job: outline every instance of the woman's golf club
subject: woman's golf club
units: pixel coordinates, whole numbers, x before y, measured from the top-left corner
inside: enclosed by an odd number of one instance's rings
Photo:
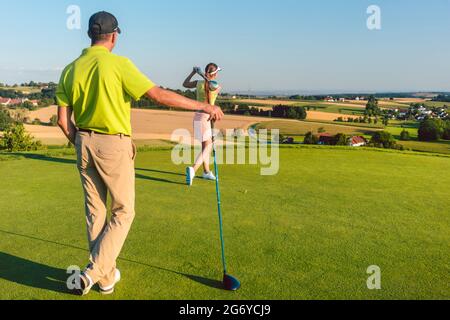
[[[195,68],[196,73],[202,77],[205,81],[209,83],[209,87],[211,91],[215,91],[219,89],[219,87],[220,87],[218,82],[213,80],[209,80],[201,69],[202,68],[196,67]]]
[[[216,147],[214,133],[214,121],[211,121],[211,125],[213,133],[212,136],[212,142],[214,162],[215,173],[216,179],[216,189],[218,208],[220,235],[222,255],[223,270],[224,272],[223,285],[225,290],[234,291],[238,290],[241,286],[240,282],[236,278],[232,276],[227,274],[227,267],[225,253],[225,248],[223,232],[223,223],[221,205],[221,199],[219,183],[219,175],[217,162]]]

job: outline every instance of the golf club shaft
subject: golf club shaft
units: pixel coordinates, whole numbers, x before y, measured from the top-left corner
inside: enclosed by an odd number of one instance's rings
[[[216,180],[216,189],[218,208],[219,222],[220,232],[220,236],[222,255],[222,259],[224,274],[228,273],[227,272],[226,260],[225,255],[225,248],[223,232],[223,222],[221,206],[221,199],[219,181],[219,175],[217,162],[216,143],[214,135],[214,121],[211,121],[212,133],[212,142],[213,150],[214,164]]]

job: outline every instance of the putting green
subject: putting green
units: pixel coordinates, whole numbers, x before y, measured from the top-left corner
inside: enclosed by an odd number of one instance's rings
[[[0,155],[0,201],[2,208],[0,223],[0,299],[417,299],[450,299],[448,287],[450,239],[450,198],[448,194],[450,157],[361,150],[322,148],[281,148],[281,166],[279,176],[261,177],[258,166],[229,165],[221,166],[226,248],[230,272],[242,281],[242,289],[235,293],[225,292],[216,288],[221,277],[220,249],[214,183],[199,181],[190,189],[184,186],[184,168],[171,164],[169,150],[141,152],[137,161],[137,217],[119,262],[123,277],[114,296],[104,297],[95,292],[84,298],[72,297],[64,292],[67,266],[86,264],[88,255],[83,213],[82,193],[73,155],[63,156],[54,151],[46,155]],[[382,290],[371,291],[367,289],[367,268],[372,265],[380,266],[382,273]]]

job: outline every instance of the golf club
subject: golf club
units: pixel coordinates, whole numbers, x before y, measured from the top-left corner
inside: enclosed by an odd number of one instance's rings
[[[214,133],[214,121],[211,121],[211,125],[213,133],[212,138],[213,152],[215,173],[216,179],[216,189],[218,209],[220,232],[221,250],[224,276],[223,281],[223,285],[225,290],[232,291],[237,291],[241,286],[240,282],[236,278],[232,276],[227,273],[227,267],[225,253],[225,248],[223,232],[223,223],[221,205],[221,199],[219,183],[219,175],[217,161],[216,149]]]
[[[195,69],[196,73],[202,77],[203,79],[209,83],[209,86],[211,91],[215,91],[218,90],[219,86],[219,84],[217,81],[211,80],[208,79],[205,74],[201,69],[200,67],[195,67]]]

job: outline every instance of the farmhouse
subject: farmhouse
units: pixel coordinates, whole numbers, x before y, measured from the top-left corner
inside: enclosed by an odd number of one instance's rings
[[[367,145],[367,141],[364,137],[360,136],[354,136],[349,139],[349,145],[353,147],[359,147]]]
[[[9,105],[9,104],[11,100],[10,98],[4,98],[0,97],[0,105],[6,106]]]
[[[20,105],[26,101],[29,101],[34,107],[38,106],[39,102],[38,100],[20,99],[16,99],[4,98],[0,97],[0,105],[7,106],[16,106]]]
[[[11,99],[8,105],[12,106],[16,106],[21,104],[26,101],[28,100],[26,99]]]
[[[331,134],[325,133],[319,135],[319,140],[318,144],[321,145],[332,145],[333,143],[333,138],[334,138]]]
[[[319,135],[319,140],[318,144],[321,145],[336,145],[336,141],[335,136],[328,133],[324,133]],[[353,136],[348,138],[348,146],[357,147],[365,146],[368,142],[364,137],[360,136]]]

